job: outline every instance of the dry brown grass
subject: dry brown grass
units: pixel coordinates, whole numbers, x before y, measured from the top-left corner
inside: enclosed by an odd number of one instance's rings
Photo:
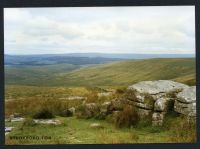
[[[51,112],[56,115],[60,113],[64,110],[68,108],[69,107],[69,103],[66,101],[57,99],[57,100],[52,99],[48,98],[48,99],[43,98],[33,97],[31,98],[18,100],[6,101],[5,104],[5,111],[6,117],[14,113],[20,113],[25,116],[29,116],[32,115],[38,111],[39,111],[44,108],[49,110]]]
[[[133,125],[136,125],[138,121],[138,117],[136,109],[132,106],[126,105],[128,106],[126,106],[122,109],[124,110],[120,112],[115,116],[114,120],[114,124],[115,122],[116,127],[129,127]]]

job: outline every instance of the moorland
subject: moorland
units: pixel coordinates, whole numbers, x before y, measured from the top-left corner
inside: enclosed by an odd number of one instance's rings
[[[99,144],[104,143],[160,143],[195,142],[196,138],[196,129],[195,123],[188,125],[185,117],[170,111],[166,117],[166,121],[162,127],[153,127],[149,122],[141,121],[130,127],[118,127],[112,117],[107,117],[103,120],[98,118],[81,118],[76,115],[63,115],[63,111],[72,107],[77,109],[84,103],[92,103],[101,104],[123,96],[128,86],[141,81],[156,80],[171,80],[191,86],[196,85],[195,70],[196,66],[194,57],[190,55],[136,55],[116,55],[80,54],[73,54],[69,55],[5,55],[5,116],[7,120],[5,124],[8,127],[14,127],[13,131],[6,135],[6,144],[91,144],[95,143]],[[39,124],[34,122],[37,114],[48,114],[47,118],[59,120],[62,123],[59,125],[53,125]],[[51,139],[30,140],[28,139],[22,140],[10,139],[10,136],[51,136]],[[18,113],[27,119],[23,121],[17,122],[11,122],[10,115]],[[84,100],[68,100],[69,97],[84,97]],[[112,91],[112,94],[105,96],[99,96],[99,93],[108,93]],[[100,124],[102,127],[93,128],[90,124]]]

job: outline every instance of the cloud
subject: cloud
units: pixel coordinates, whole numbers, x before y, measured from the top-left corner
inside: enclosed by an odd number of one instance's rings
[[[41,54],[58,53],[91,52],[114,53],[179,53],[195,53],[195,23],[194,6],[174,6],[166,7],[162,6],[160,7],[102,7],[60,8],[4,8],[4,28],[5,53],[10,54]]]

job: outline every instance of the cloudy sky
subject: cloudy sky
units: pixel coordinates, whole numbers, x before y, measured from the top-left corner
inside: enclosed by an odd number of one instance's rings
[[[4,28],[5,54],[42,54],[65,53],[86,53],[90,52],[107,53],[137,53],[146,54],[150,53],[155,54],[162,54],[166,53],[177,54],[195,53],[195,21],[194,6],[171,6],[169,7],[164,6],[160,7],[94,7],[55,8],[4,8]]]

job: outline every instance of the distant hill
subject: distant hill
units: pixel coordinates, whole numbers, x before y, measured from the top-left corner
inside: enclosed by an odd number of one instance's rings
[[[136,61],[131,61],[117,62],[103,65],[95,67],[91,67],[86,69],[76,70],[60,77],[59,80],[68,80],[65,84],[72,85],[86,85],[84,84],[91,85],[128,85],[144,80],[164,80],[168,79],[192,85],[195,84],[195,59],[190,58],[170,59],[152,59]]]
[[[72,53],[68,54],[64,54],[65,56],[78,57],[98,57],[111,58],[128,59],[142,59],[159,58],[193,58],[196,56],[193,54],[145,54],[129,53]]]
[[[95,64],[99,64],[108,63],[110,62],[122,60],[122,59],[117,58],[113,58],[95,57],[74,57],[69,55],[65,55],[61,54],[63,55],[5,55],[5,65],[11,65],[18,66],[29,65],[38,66],[47,65],[64,64],[82,65]]]
[[[109,62],[114,61],[129,59],[134,59],[136,60],[141,59],[160,58],[193,58],[196,56],[193,54],[144,54],[124,53],[76,53],[69,53],[67,54],[50,54],[30,55],[11,55],[5,54],[5,64],[8,65],[44,65],[66,63],[78,65],[91,64],[97,64]]]
[[[155,58],[157,59],[136,60],[130,60],[108,63],[110,64],[100,64],[86,67],[82,67],[74,68],[74,65],[71,65],[71,70],[59,69],[60,65],[56,65],[50,69],[48,68],[39,67],[41,71],[39,72],[43,71],[41,75],[33,66],[25,69],[21,68],[12,68],[6,67],[5,76],[6,80],[6,84],[13,84],[34,85],[38,86],[42,85],[49,86],[125,86],[144,80],[167,80],[165,79],[173,80],[191,85],[194,85],[196,81],[195,78],[195,72],[196,68],[195,63],[195,58]],[[55,72],[54,67],[56,70]]]

